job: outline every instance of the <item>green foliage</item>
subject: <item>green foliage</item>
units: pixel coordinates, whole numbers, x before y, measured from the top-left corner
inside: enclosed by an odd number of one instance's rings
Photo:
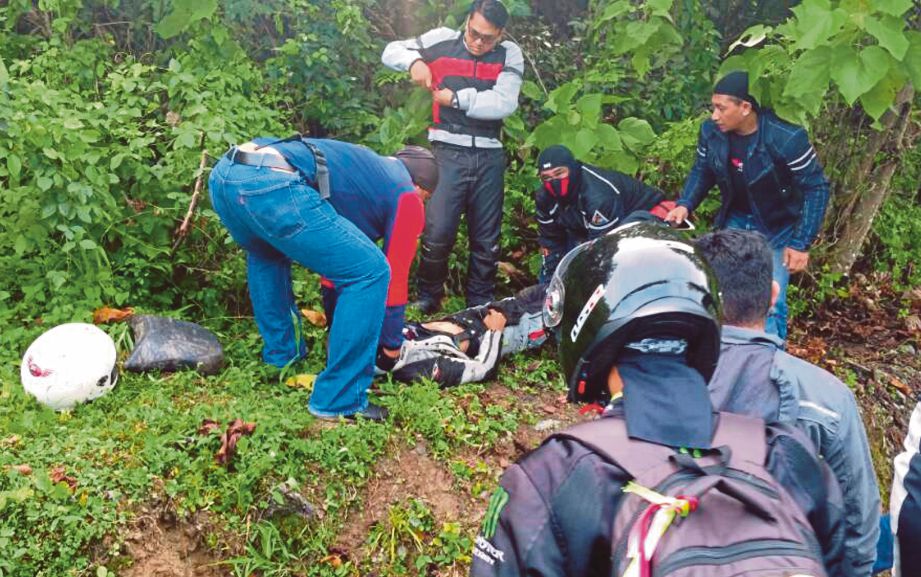
[[[624,118],[616,126],[603,121],[602,108],[604,104],[614,102],[615,98],[597,93],[588,93],[576,98],[582,90],[582,81],[577,80],[561,85],[549,94],[544,107],[554,114],[551,118],[537,126],[524,143],[542,149],[553,144],[562,144],[568,146],[576,157],[584,161],[618,169],[627,173],[634,173],[639,164],[638,154],[655,139],[655,134],[647,121],[636,118]]]
[[[474,499],[493,486],[498,470],[483,455],[535,417],[526,406],[565,392],[552,353],[515,356],[497,383],[441,391],[432,383],[410,386],[382,383],[383,400],[394,416],[387,425],[321,426],[305,412],[306,391],[284,388],[261,368],[259,337],[249,315],[244,260],[204,198],[186,243],[171,253],[172,234],[188,206],[203,147],[213,160],[231,145],[265,133],[283,136],[298,131],[366,143],[386,154],[408,141],[424,141],[431,97],[378,63],[387,25],[375,0],[254,0],[149,2],[145,0],[11,1],[0,7],[0,246],[0,406],[0,575],[110,575],[129,564],[122,536],[144,505],[162,505],[181,519],[206,511],[226,532],[206,535],[236,575],[348,575],[385,567],[388,574],[460,573],[468,562],[473,530],[464,519],[441,521],[425,500],[408,497],[394,504],[366,542],[372,561],[325,562],[380,458],[391,448],[421,443],[451,471],[458,490]],[[509,159],[501,257],[531,276],[540,264],[532,215],[536,148],[566,143],[585,161],[638,174],[675,197],[692,162],[702,108],[720,55],[719,37],[702,4],[693,0],[595,1],[563,41],[520,0],[513,0],[510,30],[529,56],[520,110],[506,121],[504,140]],[[759,77],[754,89],[791,119],[813,117],[827,98],[840,98],[877,118],[908,81],[921,87],[921,33],[907,28],[902,18],[911,1],[805,0],[781,27],[753,26],[737,43],[748,48],[725,66],[743,65]],[[28,342],[51,324],[87,318],[101,304],[124,305],[204,322],[225,342],[229,365],[219,377],[125,375],[113,394],[69,414],[53,414],[28,399],[19,387],[16,362]],[[917,157],[906,153],[897,193],[876,220],[877,268],[901,271],[898,287],[918,284],[912,251],[921,241],[913,191],[917,190]],[[225,423],[236,416],[258,423],[255,435],[241,439],[232,471],[214,463],[219,437],[196,433],[204,418]],[[306,495],[326,516],[313,520],[263,515],[278,498],[279,483]],[[459,25],[469,2],[425,0],[416,16],[417,33],[439,24]],[[842,294],[837,278],[823,273],[809,292],[791,286],[791,307],[799,313],[818,299]],[[294,289],[304,306],[318,306],[317,279],[298,270]],[[322,330],[309,328],[313,347],[306,365],[318,372],[325,362]],[[452,287],[459,289],[467,259],[463,232],[452,260]],[[123,354],[131,345],[125,326],[110,329]],[[53,469],[63,466],[78,486],[52,481]],[[710,197],[695,215],[704,226],[717,201]],[[502,277],[505,293],[528,279]],[[26,463],[32,475],[17,472]]]
[[[873,230],[877,245],[873,247],[873,265],[879,272],[891,271],[893,284],[896,289],[902,290],[913,287],[921,286],[921,271],[917,266],[917,249],[921,244],[921,208],[915,199],[901,195],[894,195],[883,207],[874,224]]]
[[[171,12],[161,19],[155,27],[155,31],[164,39],[170,39],[185,31],[192,25],[203,19],[209,19],[215,14],[217,7],[217,0],[171,0]]]
[[[762,103],[774,107],[781,117],[804,124],[819,113],[830,94],[841,97],[848,106],[859,104],[872,119],[878,120],[894,102],[897,92],[908,83],[921,87],[921,33],[909,29],[904,15],[912,6],[911,0],[894,0],[886,2],[859,2],[855,0],[806,0],[792,9],[793,16],[775,29],[761,25],[749,29],[734,46],[753,46],[723,62],[722,70],[747,69],[754,80],[751,91]]]

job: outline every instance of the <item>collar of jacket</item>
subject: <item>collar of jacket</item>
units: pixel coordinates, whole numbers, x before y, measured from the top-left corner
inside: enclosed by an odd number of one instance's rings
[[[795,380],[795,375],[790,374],[783,363],[777,363],[778,355],[782,357],[787,354],[782,350],[783,342],[779,337],[758,329],[751,329],[729,325],[723,325],[721,331],[721,341],[724,347],[736,345],[760,345],[772,349],[775,358],[770,370],[769,379],[777,388],[779,396],[779,403],[777,419],[779,422],[791,424],[796,422],[799,412],[800,392]]]
[[[728,344],[741,344],[756,343],[770,345],[777,349],[783,348],[783,341],[775,335],[770,334],[762,330],[746,328],[724,324],[721,329],[721,342]]]

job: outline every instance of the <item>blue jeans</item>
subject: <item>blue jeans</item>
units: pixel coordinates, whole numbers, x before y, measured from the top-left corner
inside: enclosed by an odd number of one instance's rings
[[[786,295],[789,282],[789,272],[783,262],[784,251],[789,233],[787,232],[771,237],[757,226],[754,215],[737,213],[732,213],[727,219],[726,228],[759,232],[765,235],[771,245],[773,256],[773,280],[778,283],[780,289],[777,300],[774,305],[769,311],[766,320],[765,332],[776,335],[785,342],[787,334],[787,319],[788,309],[786,301]]]
[[[235,241],[246,251],[249,292],[258,329],[264,341],[263,358],[266,363],[282,367],[306,355],[301,319],[292,290],[291,263],[296,262],[333,281],[339,289],[339,301],[335,321],[330,331],[327,364],[316,380],[308,408],[314,414],[324,416],[346,415],[364,410],[368,405],[367,390],[371,384],[376,347],[382,324],[389,279],[389,267],[380,249],[349,221],[342,217],[298,174],[234,163],[224,155],[214,168],[208,181],[213,207]]]

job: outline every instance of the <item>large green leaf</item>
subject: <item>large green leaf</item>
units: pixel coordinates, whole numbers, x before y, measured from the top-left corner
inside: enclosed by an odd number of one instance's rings
[[[810,50],[825,42],[839,31],[847,20],[847,13],[840,9],[832,9],[831,5],[828,0],[807,0],[792,10],[796,16],[796,23],[793,29],[794,50]]]
[[[15,154],[10,153],[6,158],[6,161],[8,172],[12,180],[18,180],[21,173],[22,164],[20,158]]]
[[[795,98],[817,94],[821,97],[826,92],[831,75],[830,71],[832,51],[829,46],[821,46],[813,50],[808,51],[795,61],[784,91],[784,96]]]
[[[580,81],[576,80],[561,85],[549,93],[545,107],[553,112],[558,113],[568,107],[576,93],[578,93],[582,86]]]
[[[876,18],[868,17],[865,22],[867,32],[877,39],[880,45],[888,51],[896,59],[902,61],[909,46],[909,42],[903,31],[904,27],[904,23],[899,17],[886,15],[881,20]]]
[[[3,61],[2,57],[0,57],[0,90],[5,89],[8,83],[9,77],[7,69]]]
[[[544,93],[536,83],[530,80],[527,80],[522,83],[521,92],[524,96],[532,100],[538,101],[543,99]]]
[[[570,145],[571,151],[576,158],[584,158],[594,147],[598,142],[599,139],[596,131],[589,128],[582,128],[576,133],[574,138]]]
[[[185,31],[191,25],[203,19],[210,19],[214,14],[217,8],[217,0],[172,0],[172,11],[155,26],[155,30],[163,39],[169,39]]]
[[[637,48],[646,44],[653,35],[657,33],[663,21],[660,19],[655,19],[651,21],[632,21],[628,23],[617,33],[612,46],[612,52],[616,55],[625,54]]]
[[[602,94],[598,93],[592,93],[584,96],[579,99],[576,104],[576,108],[581,114],[584,123],[594,128],[597,124],[601,115],[602,101]]]
[[[673,4],[673,0],[647,0],[646,7],[652,15],[661,16],[668,18],[670,17],[670,11]]]
[[[891,56],[883,49],[878,46],[870,46],[864,49],[858,54],[848,46],[838,46],[833,50],[831,76],[838,86],[841,93],[848,105],[852,105],[857,99],[875,86],[888,73],[892,60]]]
[[[618,1],[609,4],[602,15],[598,20],[598,24],[611,20],[631,11],[630,3],[626,0],[616,0]]]
[[[623,143],[619,132],[614,127],[609,124],[604,123],[599,125],[596,131],[599,138],[599,141],[603,148],[609,151],[623,151]]]
[[[860,103],[868,115],[877,120],[891,107],[899,90],[904,83],[904,77],[893,70],[869,91],[860,96]]]
[[[630,117],[622,120],[617,127],[624,145],[629,149],[635,151],[640,150],[655,140],[656,135],[650,124],[646,120]]]
[[[901,16],[911,8],[915,0],[873,0],[873,4],[876,9],[887,14],[894,16]]]
[[[917,90],[921,90],[921,32],[911,31],[905,34],[909,41],[909,48],[903,61],[906,69],[913,85]]]

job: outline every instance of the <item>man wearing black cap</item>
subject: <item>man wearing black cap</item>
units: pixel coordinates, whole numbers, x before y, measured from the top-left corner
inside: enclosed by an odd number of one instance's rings
[[[535,200],[539,234],[538,240],[543,259],[539,277],[539,283],[547,283],[563,255],[580,243],[599,237],[619,225],[624,217],[635,211],[650,211],[665,199],[662,192],[618,171],[604,169],[577,161],[567,146],[553,145],[542,151],[538,159],[538,169],[542,184],[535,194]]]
[[[422,147],[406,147],[393,157],[382,157],[365,147],[335,140],[304,138],[298,135],[287,139],[259,138],[233,148],[221,157],[208,179],[212,205],[232,237],[246,251],[248,285],[256,323],[264,342],[262,358],[268,364],[282,369],[307,355],[301,319],[292,288],[291,266],[294,261],[327,278],[339,305],[330,329],[327,366],[317,377],[307,410],[323,419],[360,416],[374,420],[384,420],[387,410],[368,401],[378,341],[396,357],[402,341],[403,314],[407,297],[407,279],[418,238],[424,226],[424,199],[437,184],[438,174],[434,156]],[[384,254],[375,243],[383,239]]]
[[[681,223],[701,202],[714,184],[720,188],[721,208],[715,219],[715,227],[760,231],[768,238],[774,251],[774,278],[780,287],[780,294],[767,319],[767,331],[786,339],[787,319],[786,290],[790,274],[804,270],[808,264],[809,250],[820,231],[829,197],[829,184],[804,128],[783,121],[769,109],[760,107],[750,92],[747,72],[734,71],[717,81],[711,100],[713,109],[710,119],[701,126],[697,149],[697,157],[676,207],[665,217],[672,222]]]
[[[650,561],[665,575],[668,561],[698,568],[679,573],[691,575],[846,575],[839,570],[841,550],[840,503],[835,483],[796,430],[764,425],[763,421],[712,413],[706,385],[719,356],[719,308],[716,284],[701,255],[678,233],[652,223],[635,223],[575,249],[563,258],[547,290],[543,319],[556,336],[565,381],[572,401],[608,404],[601,419],[557,433],[506,471],[487,509],[480,534],[474,544],[472,576],[530,576],[649,575]],[[786,541],[736,540],[753,534],[743,510],[748,507],[726,496],[772,494],[786,504],[764,514],[777,520],[786,513],[799,518]],[[677,506],[676,498],[693,507],[674,529],[658,513],[657,505]],[[707,535],[714,539],[713,548],[691,547],[687,539]],[[715,474],[722,478],[716,485],[695,485],[695,480]],[[758,465],[749,476],[734,469],[740,461]],[[676,557],[663,556],[670,546],[685,543]],[[721,496],[706,493],[705,486],[722,486]],[[737,426],[745,427],[747,435],[726,434]],[[668,480],[651,486],[648,480],[659,475]],[[756,481],[747,489],[736,483],[741,480]],[[813,530],[817,542],[802,538]],[[646,538],[660,536],[658,548]],[[786,497],[771,487],[784,486]],[[700,565],[714,569],[705,574]]]
[[[427,208],[427,223],[422,242],[421,260],[417,272],[418,306],[427,315],[440,309],[448,270],[448,259],[455,243],[461,215],[466,214],[470,249],[466,298],[468,307],[482,305],[492,300],[497,269],[504,191],[505,158],[500,137],[503,121],[517,109],[524,68],[523,54],[516,44],[502,38],[509,14],[500,0],[475,0],[471,5],[463,30],[440,27],[414,38],[389,43],[382,54],[382,62],[392,69],[409,72],[413,83],[432,92],[432,124],[428,134],[441,171],[440,184]]]

